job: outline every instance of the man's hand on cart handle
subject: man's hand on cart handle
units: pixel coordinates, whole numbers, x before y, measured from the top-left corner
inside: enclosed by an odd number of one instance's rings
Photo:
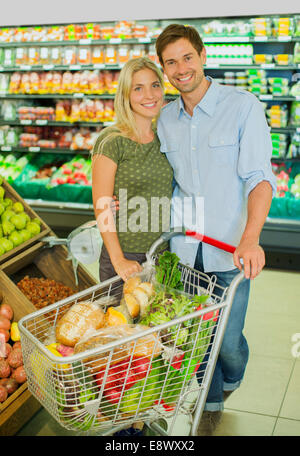
[[[245,239],[240,242],[233,254],[234,263],[237,268],[241,270],[244,268],[244,274],[246,279],[253,279],[258,276],[265,264],[265,255],[264,251],[258,243],[252,240]],[[241,262],[241,258],[243,261],[243,267]]]

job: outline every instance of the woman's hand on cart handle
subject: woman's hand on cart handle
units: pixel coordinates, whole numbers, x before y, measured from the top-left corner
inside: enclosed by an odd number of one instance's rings
[[[142,267],[141,266],[137,261],[129,260],[124,257],[112,262],[112,263],[116,273],[119,275],[124,282],[132,275],[134,274],[142,271]]]
[[[253,279],[259,275],[265,264],[265,255],[264,251],[258,243],[258,242],[246,239],[240,242],[233,255],[233,260],[236,267],[242,271],[244,268],[244,274],[246,279]],[[241,260],[244,262],[242,266]]]

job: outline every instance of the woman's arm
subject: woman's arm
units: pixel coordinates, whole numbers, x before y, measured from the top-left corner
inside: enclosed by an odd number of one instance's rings
[[[113,194],[117,164],[112,160],[106,156],[97,154],[92,157],[92,190],[94,211],[98,226],[105,246],[107,250],[116,273],[124,280],[134,273],[140,271],[141,267],[138,262],[129,260],[125,258],[119,242],[111,204],[113,200]]]

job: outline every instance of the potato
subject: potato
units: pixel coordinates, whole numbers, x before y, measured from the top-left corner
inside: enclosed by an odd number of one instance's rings
[[[0,385],[0,403],[4,402],[7,398],[8,394],[7,390],[4,386]]]
[[[0,315],[1,315],[8,319],[8,320],[12,320],[13,318],[14,313],[12,307],[8,304],[4,304],[3,302],[0,306]]]
[[[12,350],[12,346],[8,343],[6,343],[5,346],[5,356],[3,357],[7,358],[9,354],[10,354]]]
[[[11,378],[0,379],[0,385],[4,386],[6,389],[9,395],[15,392],[19,386],[18,382],[15,379]]]
[[[13,345],[13,349],[20,348],[21,348],[21,342],[20,341],[16,341]]]
[[[0,359],[0,378],[6,378],[10,376],[11,370],[10,366],[9,365],[7,360],[5,359]]]
[[[15,369],[23,365],[23,361],[22,350],[19,348],[14,348],[8,356],[7,359],[8,363],[11,368]]]
[[[0,329],[0,338],[2,333],[4,336],[5,343],[6,341],[7,343],[10,337],[9,331],[8,330]]]
[[[9,331],[11,326],[11,324],[10,320],[5,317],[4,316],[0,314],[0,329],[3,329]]]
[[[26,373],[23,365],[15,369],[11,377],[12,378],[13,378],[20,384],[24,383],[27,379]]]

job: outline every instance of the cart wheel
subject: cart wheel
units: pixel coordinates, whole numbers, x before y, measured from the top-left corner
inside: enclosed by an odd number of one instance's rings
[[[166,420],[162,418],[161,418],[156,421],[151,423],[149,422],[147,423],[145,422],[142,432],[144,436],[149,436],[166,435],[166,433],[168,428],[168,424]]]

